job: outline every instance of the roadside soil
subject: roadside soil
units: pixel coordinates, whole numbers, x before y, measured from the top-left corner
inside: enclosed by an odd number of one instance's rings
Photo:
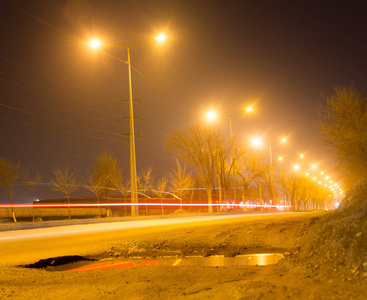
[[[127,260],[133,257],[141,257],[147,260],[155,260],[167,255],[177,257],[222,255],[229,257],[243,254],[264,253],[282,253],[286,257],[274,265],[261,266],[212,267],[194,266],[142,266],[81,272],[51,271],[43,269],[28,269],[17,266],[0,269],[0,299],[174,299],[326,299],[367,299],[367,278],[325,262],[311,251],[310,244],[316,235],[317,225],[325,213],[313,213],[308,215],[249,222],[241,222],[226,226],[207,226],[197,229],[177,231],[143,238],[117,241],[101,253],[91,253],[87,258],[103,260]]]

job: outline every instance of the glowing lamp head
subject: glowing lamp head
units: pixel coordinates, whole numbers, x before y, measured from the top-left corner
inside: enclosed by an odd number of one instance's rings
[[[252,145],[256,147],[257,147],[261,146],[261,142],[262,143],[260,138],[253,138],[252,141]]]
[[[300,158],[304,158],[304,154],[300,154]]]
[[[286,138],[282,138],[281,141],[283,143],[287,142],[286,141]]]
[[[213,111],[209,111],[206,115],[207,120],[209,121],[213,121],[216,117],[216,113]]]
[[[166,38],[164,34],[159,34],[161,35],[158,35],[155,39],[159,41],[164,41]]]
[[[91,47],[96,48],[100,47],[102,44],[100,41],[96,40],[91,40],[89,43]]]
[[[252,107],[250,106],[251,107],[247,107],[246,110],[247,112],[251,112],[252,111]]]
[[[299,170],[300,166],[299,168],[299,165],[294,165],[294,169],[297,170]]]

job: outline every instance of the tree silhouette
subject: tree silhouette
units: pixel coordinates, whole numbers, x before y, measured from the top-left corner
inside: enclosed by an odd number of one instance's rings
[[[63,193],[67,196],[68,202],[68,211],[69,219],[71,219],[70,210],[70,194],[75,191],[78,187],[78,177],[76,173],[77,172],[71,172],[68,167],[65,167],[61,168],[60,166],[55,169],[53,169],[53,174],[54,176],[52,180],[51,178],[51,183],[53,186],[54,190],[59,191]]]
[[[14,164],[10,161],[7,160],[0,157],[0,183],[4,188],[7,195],[11,204],[12,213],[13,221],[17,222],[15,215],[13,204],[12,197],[14,190],[14,186],[19,176],[18,171],[20,166],[19,162],[18,164]]]

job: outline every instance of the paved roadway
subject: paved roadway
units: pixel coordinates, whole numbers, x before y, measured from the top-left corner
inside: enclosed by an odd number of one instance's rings
[[[249,222],[256,219],[257,220],[273,218],[287,218],[304,213],[288,213],[233,214],[221,214],[179,217],[159,219],[134,220],[122,222],[104,223],[81,225],[73,225],[57,227],[0,232],[0,267],[4,267],[32,263],[42,259],[59,256],[70,255],[84,255],[100,253],[106,251],[116,243],[135,238],[151,236],[157,233],[169,232],[210,225],[222,225],[239,222]]]

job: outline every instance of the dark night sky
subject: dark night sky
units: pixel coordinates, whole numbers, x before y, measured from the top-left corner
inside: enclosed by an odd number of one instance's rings
[[[329,155],[316,138],[317,105],[322,101],[321,93],[330,94],[334,86],[354,84],[358,89],[366,90],[367,54],[367,1],[262,1],[168,0],[162,1],[124,0],[53,0],[15,0],[10,2],[51,25],[77,38],[72,39],[0,0],[0,79],[0,134],[1,141],[0,156],[21,163],[22,167],[40,169],[47,181],[51,175],[52,167],[68,165],[83,176],[89,173],[103,149],[113,153],[119,160],[125,176],[129,176],[129,139],[125,136],[121,142],[116,134],[127,134],[129,129],[127,120],[119,121],[119,116],[128,117],[128,104],[117,105],[119,99],[128,99],[128,81],[126,65],[88,47],[84,41],[97,36],[109,43],[130,45],[165,32],[168,39],[163,43],[151,42],[131,49],[132,65],[152,81],[154,85],[133,71],[133,97],[142,99],[142,105],[135,105],[135,115],[142,117],[142,123],[136,122],[136,132],[143,132],[143,140],[136,139],[137,171],[152,165],[157,178],[174,167],[173,154],[162,148],[167,135],[177,128],[184,128],[200,121],[208,108],[216,108],[224,114],[233,114],[248,104],[254,104],[254,114],[233,117],[233,130],[239,140],[246,144],[250,136],[261,135],[269,142],[287,134],[289,141],[287,146],[273,145],[274,155],[285,155],[290,158],[295,157],[301,152],[306,153],[309,162],[317,162],[326,170],[333,167]],[[105,47],[105,51],[126,61],[126,49]],[[39,199],[62,196],[45,188],[38,192]],[[227,138],[229,134],[228,119],[222,118],[217,125]],[[15,201],[27,201],[20,188],[15,191]],[[67,122],[108,132],[104,133],[56,121]],[[0,192],[0,203],[7,202],[6,195]],[[79,195],[89,195],[86,191],[80,190]],[[24,110],[17,111],[3,105]]]

